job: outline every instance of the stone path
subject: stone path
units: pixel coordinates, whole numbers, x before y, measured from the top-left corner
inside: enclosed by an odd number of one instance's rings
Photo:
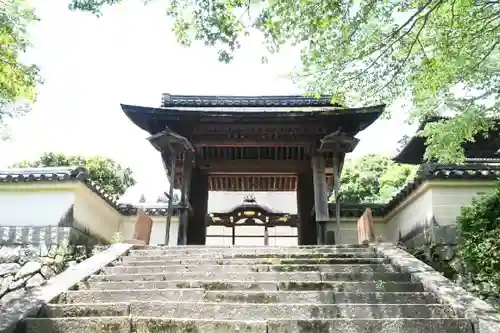
[[[353,246],[334,246],[330,247],[235,247],[231,248],[203,247],[142,247],[131,250],[129,254],[79,285],[78,290],[70,291],[60,297],[55,303],[45,306],[37,316],[26,320],[22,330],[31,333],[56,333],[70,332],[93,333],[155,333],[166,332],[221,333],[237,332],[242,333],[341,333],[473,333],[469,320],[457,318],[450,307],[438,303],[431,294],[424,292],[421,284],[412,282],[408,274],[400,273],[384,259],[377,258],[373,249]]]

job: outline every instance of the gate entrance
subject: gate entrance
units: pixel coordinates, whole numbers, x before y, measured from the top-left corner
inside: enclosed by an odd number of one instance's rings
[[[289,246],[298,244],[297,235],[298,220],[297,215],[293,215],[275,210],[258,203],[253,195],[247,195],[244,199],[242,203],[225,212],[211,213],[207,221],[207,245],[236,245],[259,246]]]
[[[346,108],[332,102],[332,96],[311,97],[295,96],[258,96],[252,97],[230,96],[194,96],[163,94],[161,108],[129,105],[122,105],[123,112],[137,125],[152,135],[147,139],[160,152],[171,186],[169,193],[172,198],[174,188],[181,189],[180,204],[179,231],[177,240],[168,240],[171,211],[170,206],[166,224],[165,243],[183,245],[187,244],[200,245],[206,244],[208,191],[235,191],[246,192],[269,191],[292,191],[297,193],[298,237],[299,245],[327,244],[326,225],[330,219],[328,208],[328,198],[333,189],[336,206],[336,243],[341,242],[340,237],[339,181],[346,153],[352,152],[358,142],[355,135],[373,123],[383,111],[385,106]],[[219,217],[225,224],[230,216],[226,214]],[[258,219],[245,217],[244,221],[253,221],[257,224]],[[267,225],[268,233],[273,226]],[[268,213],[269,219],[276,217]]]

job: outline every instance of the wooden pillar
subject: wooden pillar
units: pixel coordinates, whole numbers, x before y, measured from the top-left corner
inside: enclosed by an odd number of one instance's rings
[[[192,177],[190,193],[190,201],[192,208],[192,213],[189,217],[187,227],[187,245],[206,245],[206,223],[208,211],[208,203],[209,187],[208,174],[205,173],[197,167],[194,167],[192,173]]]
[[[264,226],[264,245],[267,246],[269,245],[269,238],[268,227],[266,226]]]
[[[189,212],[189,208],[191,184],[192,173],[194,160],[194,152],[185,152],[184,158],[182,180],[180,203],[179,230],[178,228],[178,245],[187,245],[187,235]]]
[[[312,164],[314,188],[314,195],[315,217],[316,227],[318,231],[317,234],[318,239],[316,244],[324,245],[326,241],[326,225],[329,221],[328,200],[329,193],[326,180],[325,165],[325,159],[323,155],[312,156]]]
[[[235,230],[235,226],[232,226],[232,244],[234,247],[235,243],[236,235]]]
[[[314,193],[312,169],[307,172],[298,174],[297,179],[297,208],[299,220],[298,231],[298,245],[316,245],[317,241],[317,233],[314,219],[313,218],[312,213],[314,205]]]
[[[333,160],[333,173],[334,189],[335,205],[336,209],[335,210],[336,213],[335,218],[336,222],[335,243],[337,244],[341,244],[340,211],[340,177],[343,166],[344,159],[339,156],[335,156]]]
[[[170,245],[170,236],[171,222],[171,218],[173,214],[173,206],[174,188],[175,176],[176,162],[175,153],[173,158],[171,160],[171,170],[169,180],[170,185],[169,192],[169,202],[167,212],[164,240],[164,245]],[[162,153],[162,158],[164,166],[165,172],[167,169],[165,162],[167,154]]]

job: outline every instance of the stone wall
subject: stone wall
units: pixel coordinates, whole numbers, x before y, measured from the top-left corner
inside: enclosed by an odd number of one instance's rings
[[[92,246],[98,244],[103,243],[103,240],[99,239],[73,227],[49,226],[0,226],[0,245],[7,245],[11,246],[24,245],[59,244],[64,241],[68,241],[72,244],[79,245]]]
[[[463,288],[479,297],[494,307],[500,310],[500,298],[493,296],[487,292],[482,292],[488,290],[467,281],[465,277],[468,275],[468,271],[461,263],[457,251],[458,236],[457,227],[454,225],[440,225],[432,218],[432,223],[416,228],[406,236],[399,239],[399,247],[403,249],[430,266],[447,278],[455,282]]]
[[[21,296],[26,290],[43,285],[45,281],[58,274],[70,267],[88,258],[95,253],[103,251],[108,246],[96,246],[92,248],[85,246],[71,246],[67,240],[63,240],[59,245],[22,245],[18,246],[0,245],[0,307],[5,304]]]
[[[433,217],[425,223],[416,225],[404,236],[399,238],[398,242],[399,246],[418,258],[431,266],[449,279],[456,280],[457,274],[453,266],[457,244],[457,229],[455,225],[439,225]]]

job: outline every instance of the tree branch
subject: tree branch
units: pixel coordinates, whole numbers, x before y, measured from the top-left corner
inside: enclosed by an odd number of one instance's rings
[[[497,40],[486,53],[480,60],[477,64],[472,67],[471,70],[473,70],[479,67],[495,49],[500,43],[500,41]]]
[[[419,30],[418,30],[415,38],[411,44],[409,49],[405,57],[398,67],[396,71],[388,82],[375,93],[378,93],[390,85],[398,75],[399,75],[406,64],[408,60],[412,53],[412,51],[414,47],[419,40],[419,37],[421,33],[426,25],[430,16],[430,14],[439,4],[436,7],[430,10],[425,14],[424,19],[422,25]]]

